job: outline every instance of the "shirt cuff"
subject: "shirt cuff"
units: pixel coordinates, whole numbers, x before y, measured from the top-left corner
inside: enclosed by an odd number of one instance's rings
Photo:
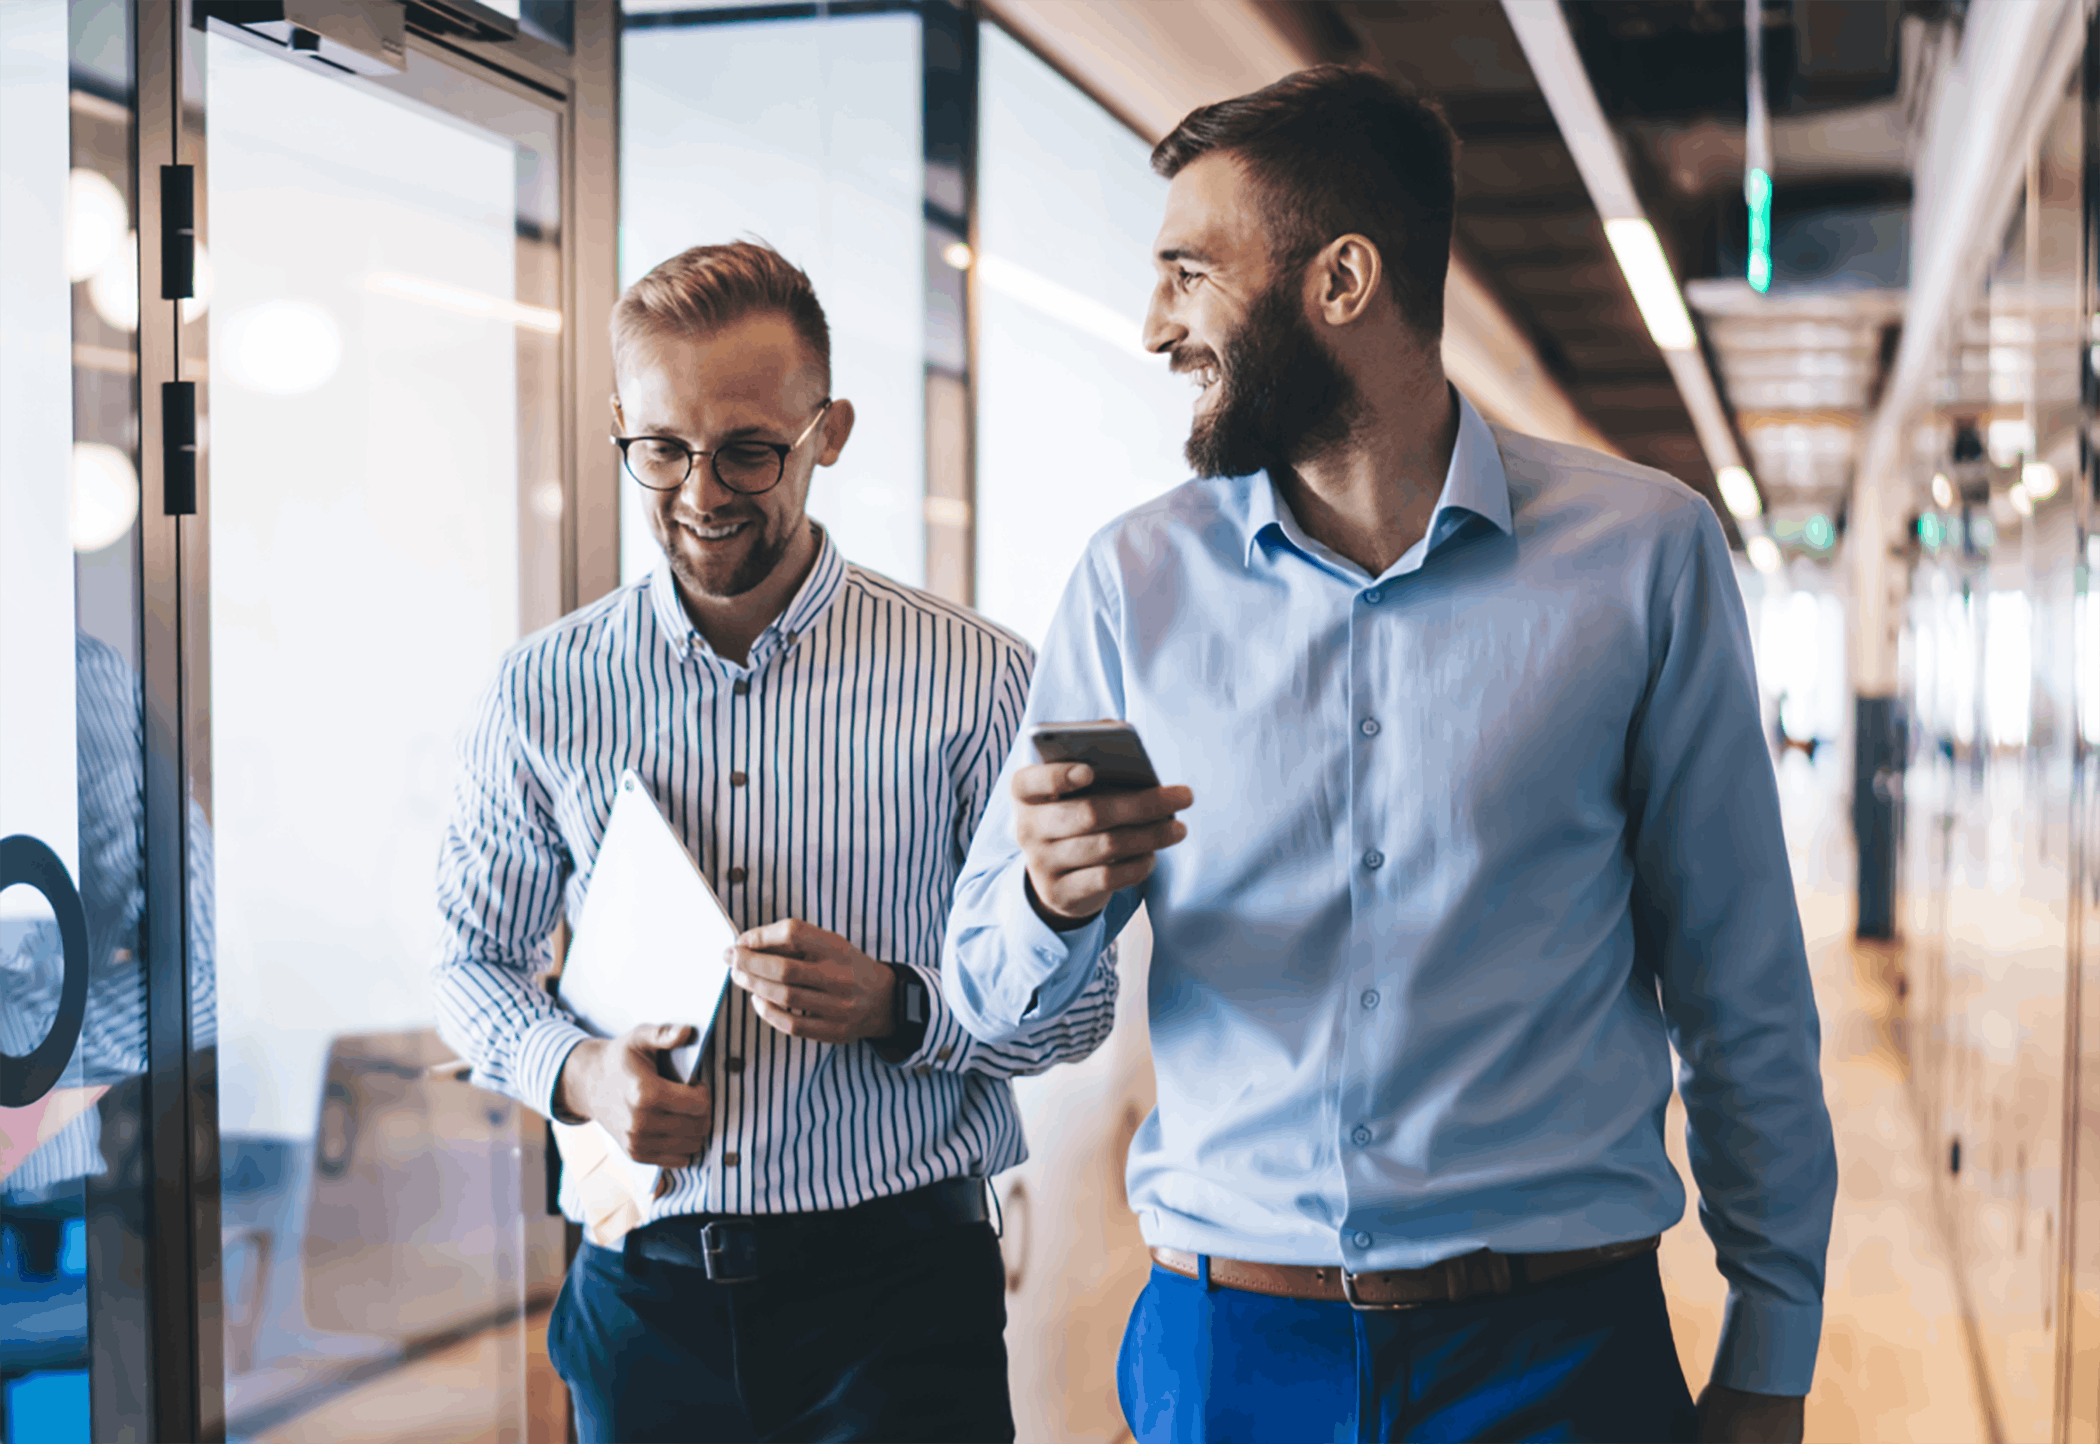
[[[938,969],[915,964],[893,964],[908,969],[922,981],[926,990],[928,1016],[919,1045],[909,1053],[893,1056],[877,1051],[890,1066],[922,1072],[937,1070],[960,1073],[969,1069],[974,1042],[944,998]]]
[[[1776,1299],[1756,1299],[1732,1287],[1727,1302],[1711,1381],[1743,1392],[1803,1397],[1810,1392],[1820,1337],[1823,1312],[1821,1304],[1795,1304]]]
[[[513,1073],[519,1099],[550,1119],[557,1117],[555,1106],[556,1090],[562,1068],[576,1045],[591,1038],[590,1034],[565,1017],[544,1018],[531,1025],[518,1045]]]
[[[998,911],[1010,966],[1002,971],[1000,1000],[1006,1015],[1019,1026],[1060,1015],[1085,988],[1106,938],[1106,909],[1081,926],[1061,932],[1044,921],[1030,899],[1026,866],[1013,866],[1001,886]]]

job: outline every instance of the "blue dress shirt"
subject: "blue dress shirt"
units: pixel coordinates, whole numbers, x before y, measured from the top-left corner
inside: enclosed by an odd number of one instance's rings
[[[1095,536],[1069,584],[1038,666],[1021,736],[963,869],[941,979],[952,1009],[972,1035],[996,1044],[1059,1014],[1088,986],[1099,953],[1144,903],[1154,932],[1148,1008],[1159,1101],[1130,1148],[1127,1193],[1151,1244],[1233,1258],[1370,1271],[1416,1267],[1471,1250],[1559,1251],[1655,1235],[1681,1218],[1685,1197],[1662,1136],[1675,1045],[1703,1220],[1731,1287],[1714,1379],[1760,1393],[1807,1393],[1817,1348],[1836,1162],[1818,1071],[1819,1032],[1739,590],[1719,522],[1701,497],[1658,471],[1490,426],[1462,399],[1456,448],[1427,535],[1377,578],[1303,533],[1265,475],[1191,482],[1124,516]],[[1163,778],[1193,788],[1187,838],[1087,926],[1060,935],[1032,911],[1013,827],[1009,773],[1032,760],[1027,724],[1112,716],[1135,722]]]

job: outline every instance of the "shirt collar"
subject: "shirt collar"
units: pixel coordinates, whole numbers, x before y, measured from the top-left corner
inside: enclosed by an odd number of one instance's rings
[[[1448,513],[1464,513],[1481,517],[1506,534],[1514,532],[1507,477],[1493,432],[1474,406],[1453,388],[1459,421],[1452,458],[1424,540],[1418,547],[1422,551],[1439,543],[1462,518]],[[1280,540],[1308,556],[1328,556],[1327,549],[1304,535],[1266,472],[1255,476],[1247,500],[1245,558],[1251,564],[1264,537]]]
[[[807,576],[786,607],[753,643],[745,670],[756,670],[777,650],[791,644],[820,619],[841,589],[848,566],[826,529],[812,520],[818,543],[818,554]],[[659,560],[649,579],[651,605],[663,634],[685,653],[713,656],[712,649],[686,613],[667,560]]]

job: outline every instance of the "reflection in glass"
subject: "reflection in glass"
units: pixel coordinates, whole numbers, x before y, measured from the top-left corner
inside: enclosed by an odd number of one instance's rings
[[[782,21],[692,22],[692,10],[673,17],[631,14],[622,41],[620,280],[625,287],[666,258],[695,245],[757,236],[808,272],[827,311],[833,344],[833,394],[856,405],[854,437],[837,467],[817,471],[807,506],[853,561],[911,584],[922,584],[925,572],[924,473],[925,397],[920,25],[914,14],[879,14]],[[622,579],[644,576],[660,557],[640,497],[622,496]]]
[[[1188,430],[1193,392],[1141,347],[1142,323],[1153,280],[1151,243],[1159,224],[1167,184],[1150,173],[1147,145],[1003,31],[984,25],[981,35],[983,113],[980,160],[977,526],[977,606],[1038,643],[1086,540],[1108,520],[1187,478],[1180,450]]]
[[[1981,285],[1949,321],[1950,345],[1934,389],[1938,412],[1919,417],[1914,503],[1919,513],[1904,642],[1912,753],[1902,792],[1911,1079],[1928,1155],[1949,1161],[1922,1180],[1947,1226],[1945,1247],[1970,1302],[1980,1384],[2006,1437],[2049,1437],[2058,1318],[2057,1272],[2064,1157],[2065,1004],[2078,865],[2073,796],[2081,766],[2072,721],[2079,698],[2080,491],[2085,491],[2078,436],[2086,340],[2078,294],[2085,223],[2080,104],[2067,97],[2049,117],[2034,151],[2018,160],[2026,179]]]
[[[85,951],[69,958],[52,906],[29,886],[0,890],[0,1049],[20,1058],[40,1045],[57,1022],[69,968],[86,972],[86,1008],[62,1072],[47,1092],[0,1111],[0,1410],[9,1438],[63,1441],[118,1437],[141,1426],[146,1401],[140,1259],[146,1232],[139,1108],[146,1057],[141,721],[133,339],[121,321],[135,318],[128,7],[96,0],[10,0],[0,11],[0,367],[0,834],[33,836],[55,853],[85,917]],[[211,980],[209,918],[199,919],[193,1006],[209,1025]]]

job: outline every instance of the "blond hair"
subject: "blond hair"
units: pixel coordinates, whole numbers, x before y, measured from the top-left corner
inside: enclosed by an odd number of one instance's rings
[[[828,323],[808,276],[765,242],[739,241],[726,244],[693,247],[663,262],[627,289],[612,313],[611,332],[616,372],[624,371],[627,358],[637,346],[656,336],[705,334],[755,313],[775,312],[785,317],[811,352],[827,394],[830,388],[830,348]]]

